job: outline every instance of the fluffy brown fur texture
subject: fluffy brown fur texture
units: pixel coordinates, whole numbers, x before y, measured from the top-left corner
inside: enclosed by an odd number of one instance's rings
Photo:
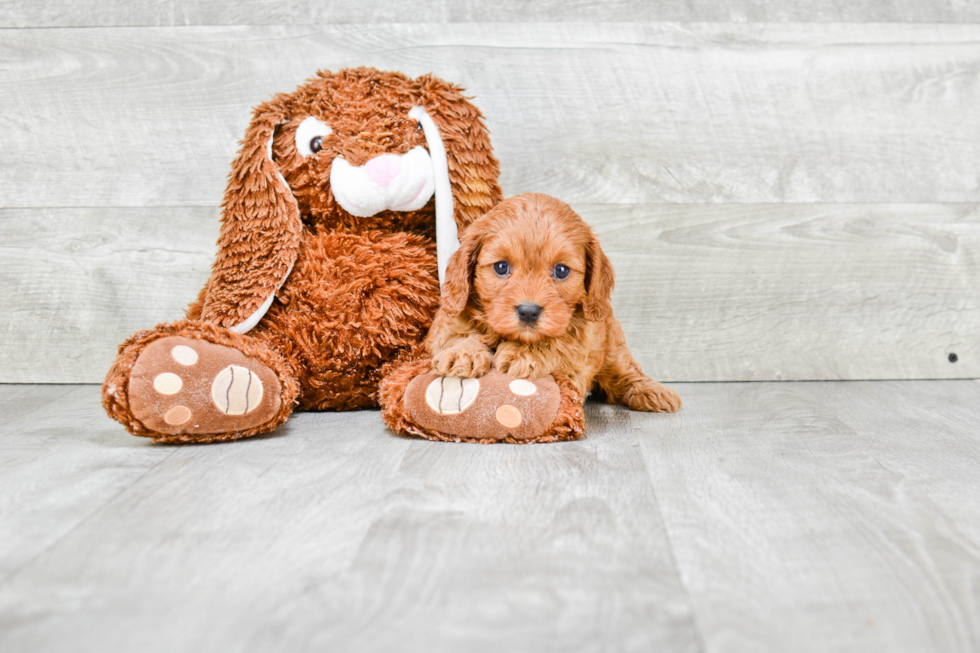
[[[442,304],[425,343],[433,357],[432,369],[443,376],[480,377],[492,367],[517,378],[538,378],[551,374],[569,379],[581,398],[597,388],[609,403],[623,404],[637,411],[676,412],[682,404],[676,392],[646,377],[627,346],[621,326],[612,313],[610,298],[614,283],[614,272],[593,231],[567,204],[544,194],[524,194],[507,199],[470,225],[448,265]]]
[[[434,199],[419,210],[406,212],[384,211],[363,219],[349,214],[335,200],[330,182],[332,164],[339,156],[355,167],[383,154],[403,154],[427,142],[418,122],[407,114],[413,107],[423,106],[438,128],[446,149],[456,221],[460,231],[501,199],[497,165],[480,111],[465,98],[461,88],[430,75],[412,79],[399,73],[362,68],[321,73],[290,94],[280,94],[257,107],[233,165],[224,197],[221,233],[210,279],[187,313],[187,320],[140,333],[124,343],[103,387],[103,402],[108,412],[132,433],[169,441],[206,441],[242,437],[272,430],[286,419],[294,404],[303,409],[353,409],[378,405],[378,386],[386,363],[411,359],[425,336],[438,305],[439,293],[434,239]],[[140,422],[127,401],[129,372],[147,341],[168,335],[186,336],[234,347],[276,372],[283,389],[283,411],[269,422],[249,431],[186,436],[155,433]],[[317,117],[333,129],[314,156],[301,156],[295,145],[296,128],[306,117]],[[242,336],[229,330],[256,312],[273,292],[276,298],[258,325]],[[273,158],[266,153],[271,138]]]

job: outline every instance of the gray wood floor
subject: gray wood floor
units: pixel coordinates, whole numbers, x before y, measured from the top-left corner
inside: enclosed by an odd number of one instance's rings
[[[163,446],[129,436],[101,413],[96,386],[0,386],[0,651],[195,651],[977,651],[980,647],[980,387],[977,381],[682,384],[685,408],[678,416],[648,415],[590,403],[588,438],[579,442],[521,447],[444,444],[397,437],[384,429],[377,412],[299,414],[274,436],[213,446]]]

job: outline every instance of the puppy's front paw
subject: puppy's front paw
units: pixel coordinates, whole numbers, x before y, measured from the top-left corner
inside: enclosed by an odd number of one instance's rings
[[[629,408],[639,411],[676,413],[680,408],[682,403],[678,394],[670,388],[650,380],[641,383],[637,383],[627,390],[624,396],[624,402]]]
[[[464,340],[439,352],[433,357],[432,366],[433,371],[443,376],[470,378],[482,376],[490,370],[493,360],[493,355],[489,348],[481,343],[470,340]]]
[[[500,345],[494,358],[494,366],[497,371],[507,374],[512,377],[530,379],[540,378],[549,375],[554,371],[553,367],[530,352],[519,348]]]

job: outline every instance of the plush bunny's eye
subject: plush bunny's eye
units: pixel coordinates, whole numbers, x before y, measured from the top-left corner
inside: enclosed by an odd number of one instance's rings
[[[295,137],[295,142],[297,150],[301,155],[305,157],[313,155],[321,151],[323,144],[323,139],[333,133],[332,129],[325,123],[313,117],[308,117],[300,123],[296,130]]]

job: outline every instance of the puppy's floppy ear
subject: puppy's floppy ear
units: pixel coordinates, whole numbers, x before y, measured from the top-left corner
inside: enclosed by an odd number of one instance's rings
[[[442,299],[441,308],[449,317],[454,317],[461,313],[466,306],[472,291],[472,279],[475,272],[476,264],[484,238],[482,229],[478,230],[475,224],[465,232],[459,249],[450,257],[446,270],[445,282],[442,288]]]
[[[280,95],[256,107],[230,174],[224,197],[217,256],[204,292],[201,319],[243,334],[251,329],[267,311],[277,290],[284,282],[296,260],[302,228],[298,205],[289,187],[272,160],[272,140],[278,126],[290,119],[287,112],[288,96]]]
[[[586,319],[597,322],[603,320],[612,312],[611,295],[614,285],[614,272],[610,262],[600,247],[598,239],[593,235],[586,246],[586,262],[585,283],[586,297],[583,308]]]

